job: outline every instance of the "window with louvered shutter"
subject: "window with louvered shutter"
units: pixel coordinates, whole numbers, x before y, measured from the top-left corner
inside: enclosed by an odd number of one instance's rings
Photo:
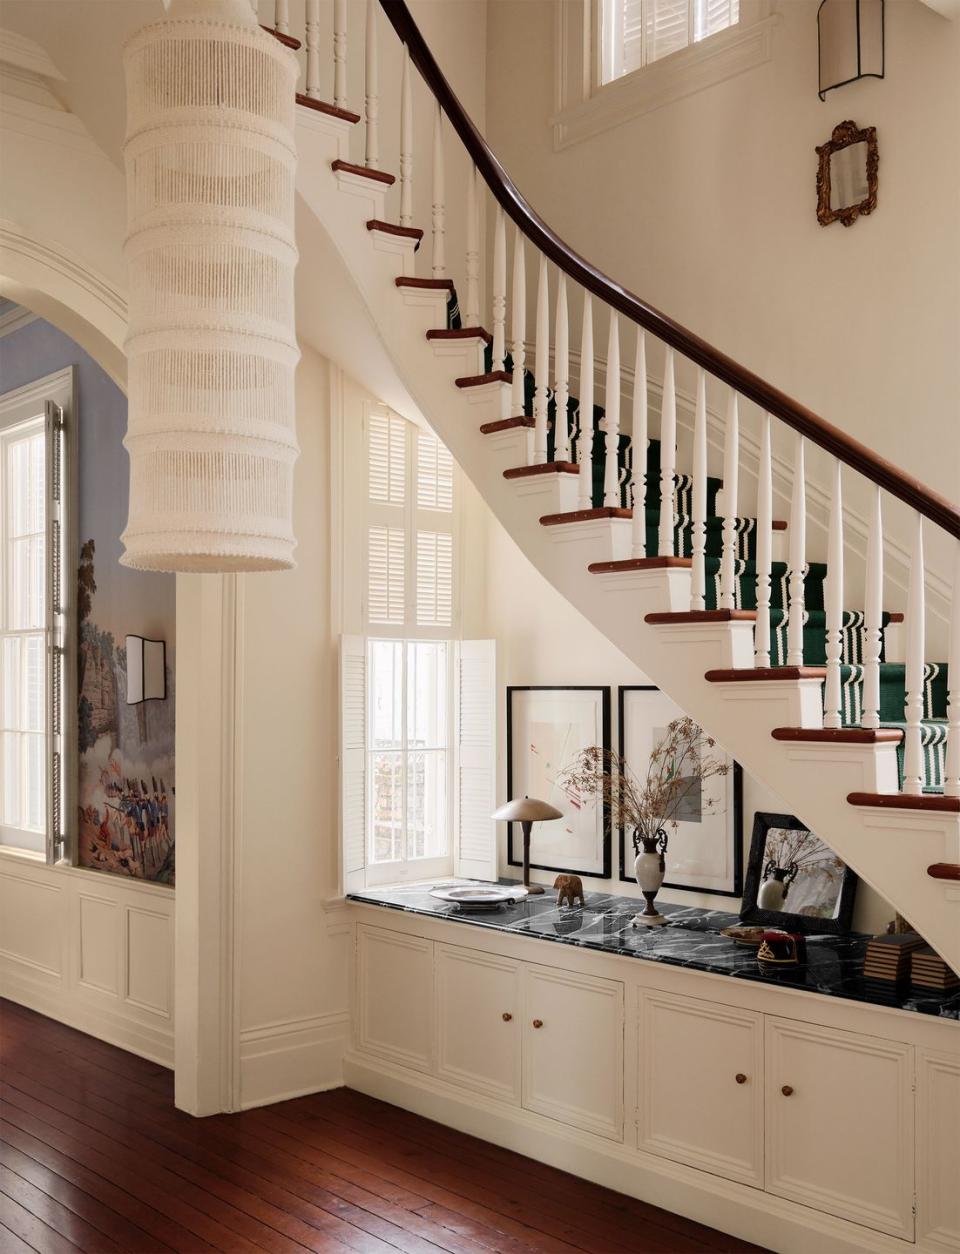
[[[371,525],[368,529],[368,602],[367,615],[369,624],[379,626],[403,626],[405,619],[405,578],[406,538],[403,528]]]
[[[651,64],[726,29],[739,21],[739,0],[601,0],[602,83],[607,83]]]
[[[416,541],[416,614],[418,626],[439,627],[451,627],[453,614],[453,537],[448,533],[418,531]]]

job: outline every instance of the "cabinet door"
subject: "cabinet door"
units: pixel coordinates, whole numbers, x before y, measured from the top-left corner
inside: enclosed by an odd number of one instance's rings
[[[750,1012],[658,992],[647,992],[641,997],[638,1104],[639,1147],[746,1184],[763,1187],[763,1017]]]
[[[520,1014],[520,971],[518,963],[492,955],[440,944],[437,949],[437,1068],[439,1076],[457,1085],[470,1088],[495,1098],[517,1104],[520,1100],[521,1019]]]
[[[622,983],[531,965],[525,971],[525,1009],[523,1039],[523,1105],[529,1110],[606,1137],[623,1140],[623,987]]]
[[[433,943],[419,938],[362,925],[358,929],[358,989],[357,1044],[359,1049],[405,1067],[427,1072],[432,1066],[433,1018]]]
[[[918,1131],[917,1179],[918,1195],[918,1239],[942,1249],[960,1251],[960,1057],[922,1052],[918,1058],[917,1071]]]
[[[912,1083],[913,1051],[911,1046],[771,1017],[766,1024],[766,1186],[769,1192],[905,1239],[913,1238],[914,1136]]]

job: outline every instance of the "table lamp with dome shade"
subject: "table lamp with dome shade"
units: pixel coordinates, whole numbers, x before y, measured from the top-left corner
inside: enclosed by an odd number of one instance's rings
[[[563,817],[562,812],[546,802],[528,797],[511,800],[496,810],[492,816],[494,820],[508,822],[520,822],[523,836],[523,884],[530,894],[540,894],[544,892],[544,887],[530,884],[530,844],[532,825],[537,821],[557,819]]]

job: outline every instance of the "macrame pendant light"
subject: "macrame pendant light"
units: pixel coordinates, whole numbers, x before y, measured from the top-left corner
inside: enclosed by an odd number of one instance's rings
[[[126,45],[127,125],[125,152],[128,198],[129,329],[126,344],[128,367],[130,502],[123,564],[140,569],[203,572],[285,569],[293,566],[292,473],[298,451],[294,419],[294,371],[298,359],[294,315],[294,124],[297,65],[294,55],[257,25],[248,0],[173,0],[169,17],[139,31]]]

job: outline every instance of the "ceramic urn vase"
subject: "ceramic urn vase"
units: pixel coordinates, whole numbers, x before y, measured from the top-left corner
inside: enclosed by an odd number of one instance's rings
[[[764,871],[764,879],[758,891],[757,904],[760,908],[769,911],[782,911],[788,892],[790,884],[797,874],[796,866],[792,864],[788,867],[784,868],[769,862]]]
[[[647,903],[645,910],[633,918],[634,926],[661,926],[667,921],[656,909],[654,903],[665,876],[665,854],[667,840],[666,833],[661,829],[654,838],[640,837],[641,850],[636,856],[634,870],[637,882]]]

